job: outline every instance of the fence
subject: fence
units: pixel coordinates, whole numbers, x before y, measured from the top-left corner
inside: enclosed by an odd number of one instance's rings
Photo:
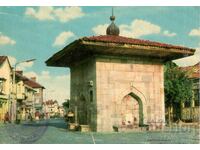
[[[185,120],[188,121],[186,120],[190,121],[188,120],[193,121],[200,121],[200,107],[193,107],[189,108],[183,108],[182,113],[182,120]]]

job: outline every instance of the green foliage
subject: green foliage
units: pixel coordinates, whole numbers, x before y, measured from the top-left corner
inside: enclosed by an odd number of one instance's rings
[[[69,109],[69,100],[66,100],[66,101],[62,103],[63,107],[65,110]]]
[[[180,70],[180,69],[176,64],[172,62],[168,62],[165,66],[164,78],[165,80],[164,84],[165,88],[165,103],[167,107],[176,103],[176,104],[181,102],[190,101],[191,101],[192,97],[192,82],[189,78],[188,80],[188,74],[186,71]]]

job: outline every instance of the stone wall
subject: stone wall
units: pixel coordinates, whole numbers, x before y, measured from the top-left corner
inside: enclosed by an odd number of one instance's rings
[[[94,59],[88,59],[86,60],[73,65],[70,69],[71,73],[71,84],[70,82],[71,88],[70,96],[71,98],[70,103],[70,107],[75,113],[75,106],[77,106],[78,113],[77,120],[80,125],[86,124],[90,124],[91,130],[95,131],[96,129],[96,84],[96,80],[95,76],[96,76],[95,68],[96,68]]]
[[[144,61],[140,59],[139,61],[131,59],[123,60],[119,58],[100,58],[100,57],[96,59],[96,85],[97,107],[97,131],[113,131],[113,126],[119,126],[121,123],[120,113],[121,107],[121,102],[124,97],[125,96],[132,92],[140,98],[143,104],[144,124],[149,124],[151,128],[154,128],[163,126],[163,123],[158,122],[165,122],[164,115],[164,93],[163,65],[160,63],[156,63],[152,61]]]
[[[70,105],[71,109],[75,112],[75,106],[77,106],[77,119],[79,124],[88,124],[93,131],[104,132],[109,131],[113,131],[113,126],[120,126],[122,123],[122,119],[121,115],[123,112],[122,105],[122,101],[124,97],[131,93],[140,99],[143,107],[143,123],[150,125],[150,129],[154,129],[163,127],[165,121],[164,114],[164,90],[163,67],[162,63],[157,62],[152,60],[142,59],[136,59],[113,57],[106,58],[101,56],[94,57],[75,64],[71,68],[71,100]],[[91,91],[93,92],[91,101]],[[92,81],[92,86],[90,82],[90,81]]]

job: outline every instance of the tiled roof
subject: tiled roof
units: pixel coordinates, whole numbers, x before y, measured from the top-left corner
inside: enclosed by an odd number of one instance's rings
[[[122,36],[105,35],[100,35],[102,36],[98,36],[84,37],[83,40],[86,41],[100,42],[113,43],[128,44],[144,46],[149,46],[165,48],[170,49],[170,48],[175,49],[194,50],[193,49],[181,46],[179,46],[163,43],[157,42],[146,40],[137,39],[124,37]]]
[[[7,56],[0,56],[0,66],[7,58]]]
[[[23,82],[25,83],[25,84],[33,88],[44,88],[44,86],[40,85],[40,84],[30,79],[27,80]]]
[[[12,69],[10,62],[8,58],[8,56],[0,56],[0,65],[7,59],[8,59],[8,63],[11,69]]]
[[[28,80],[28,78],[24,76],[18,71],[16,71],[15,74],[16,78],[17,78],[24,81]]]
[[[146,40],[137,39],[124,37],[120,36],[110,35],[100,35],[102,36],[98,36],[84,37],[80,39],[76,40],[63,48],[62,50],[56,53],[52,56],[45,62],[48,66],[65,67],[69,67],[73,65],[75,61],[76,62],[83,60],[92,56],[93,55],[101,55],[114,56],[137,57],[142,57],[147,58],[156,59],[162,62],[166,62],[166,61],[178,59],[189,56],[193,55],[195,51],[195,49],[189,48],[183,46],[179,46],[163,43]]]
[[[25,84],[33,88],[43,88],[45,87],[36,82],[30,79],[25,76],[23,76],[21,71],[16,71],[16,77],[17,77],[22,80],[23,80]]]
[[[200,62],[192,66],[185,67],[181,67],[182,70],[190,72],[189,73],[189,78],[200,78]]]
[[[52,104],[57,103],[57,101],[50,100],[46,100],[48,101],[44,102],[44,104],[49,105],[54,105]]]

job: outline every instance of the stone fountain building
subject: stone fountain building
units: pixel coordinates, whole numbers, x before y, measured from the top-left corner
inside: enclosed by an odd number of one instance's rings
[[[195,50],[190,48],[145,40],[130,38],[119,36],[119,28],[114,23],[115,18],[112,14],[110,18],[112,22],[110,26],[107,29],[107,35],[86,37],[76,40],[59,51],[46,61],[47,66],[64,67],[69,67],[71,72],[71,91],[70,106],[73,111],[76,112],[76,121],[81,125],[90,125],[91,130],[99,132],[106,131],[113,131],[113,129],[133,129],[148,125],[150,129],[162,128],[165,124],[164,95],[164,75],[163,64],[167,61],[189,56],[194,54]]]

